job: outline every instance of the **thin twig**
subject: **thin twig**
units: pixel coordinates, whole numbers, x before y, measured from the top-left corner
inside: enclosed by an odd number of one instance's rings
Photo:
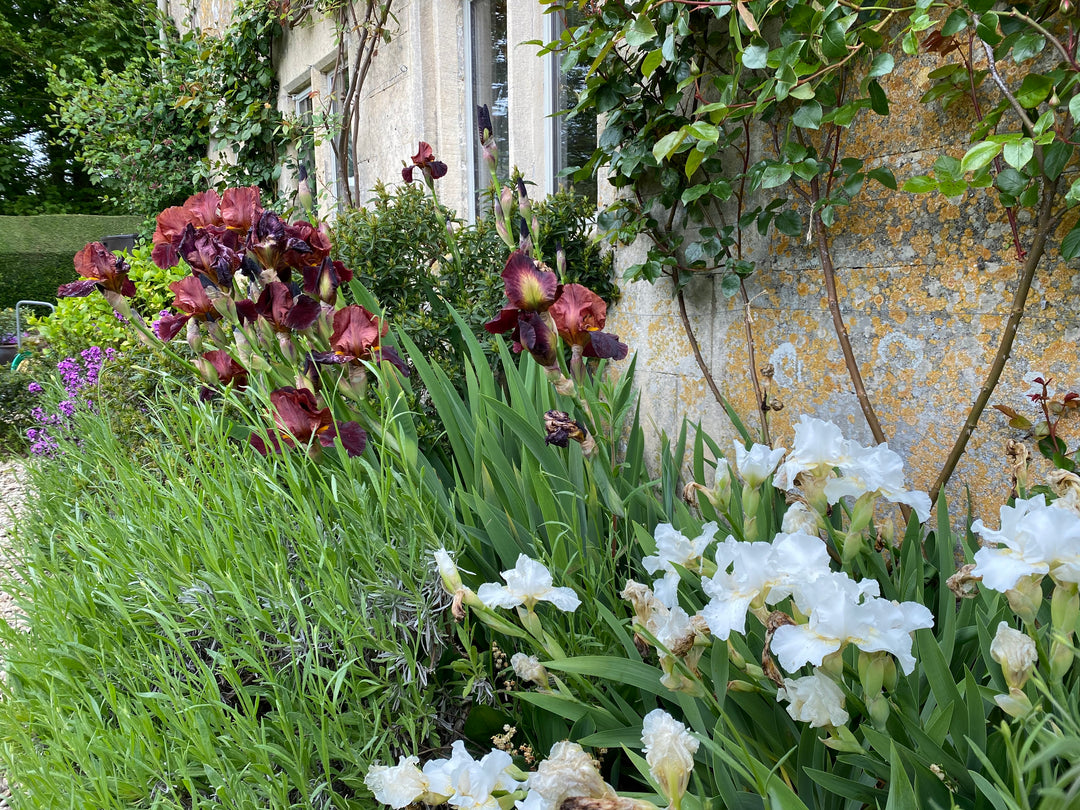
[[[752,324],[751,302],[745,285],[745,281],[740,275],[739,279],[744,305],[744,320],[748,358],[756,401],[762,427],[762,443],[771,447],[772,443],[768,423],[769,404],[762,391],[758,374]]]
[[[876,443],[881,444],[887,440],[868,395],[850,341],[839,305],[835,277],[835,271],[828,242],[827,232],[819,212],[815,210],[812,214],[812,228],[814,234],[827,291],[828,303],[835,331],[843,354],[846,367],[864,416]]]
[[[1043,256],[1049,235],[1053,229],[1054,221],[1052,211],[1059,181],[1047,179],[1044,174],[1044,183],[1036,230],[1015,291],[1009,316],[990,370],[960,432],[930,493],[931,501],[936,502],[940,490],[949,480],[966,448],[967,443],[973,434],[1006,365],[1026,306],[1027,299],[1035,272]]]
[[[684,294],[679,282],[679,271],[677,267],[673,272],[672,278],[676,288],[676,298],[681,322],[692,349],[696,361],[709,388],[717,402],[723,406],[726,402],[717,385],[709,367],[705,361],[688,316]]]

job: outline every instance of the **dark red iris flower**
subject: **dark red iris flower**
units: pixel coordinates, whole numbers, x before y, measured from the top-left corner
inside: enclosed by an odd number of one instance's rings
[[[227,290],[231,287],[233,276],[243,263],[243,251],[236,234],[221,228],[196,228],[190,222],[185,228],[176,246],[180,255],[191,267],[194,273],[220,289]]]
[[[270,434],[270,448],[260,436],[252,434],[249,441],[257,451],[264,455],[270,452],[282,452],[282,448],[311,444],[314,440],[324,447],[333,446],[335,438],[339,438],[350,456],[359,456],[366,446],[367,434],[357,422],[339,422],[335,424],[330,408],[319,408],[315,395],[310,390],[302,388],[284,387],[271,392],[270,397],[277,432]]]
[[[344,364],[386,360],[408,375],[408,367],[394,349],[381,345],[381,340],[388,332],[388,324],[361,306],[353,304],[335,312],[333,323],[334,327],[330,340],[331,352],[314,352],[311,356],[315,362],[325,364]]]
[[[515,352],[525,348],[545,367],[553,366],[556,361],[556,338],[548,311],[558,298],[561,291],[556,275],[520,249],[511,254],[502,272],[508,304],[495,319],[485,324],[485,329],[494,335],[511,331]]]
[[[204,353],[202,357],[212,365],[217,374],[217,383],[223,386],[234,383],[236,388],[241,389],[246,387],[248,380],[248,371],[225,350],[215,350]]]
[[[129,266],[122,258],[114,254],[98,241],[88,244],[74,256],[74,267],[83,280],[60,285],[57,292],[57,297],[85,297],[97,290],[116,296],[130,297],[135,294],[135,285],[128,277]]]
[[[435,160],[432,147],[427,143],[420,140],[417,154],[411,157],[412,165],[405,165],[402,170],[402,175],[405,182],[410,183],[414,180],[414,172],[418,167],[428,181],[438,179],[446,175],[448,169],[445,163]]]
[[[257,187],[227,188],[220,197],[213,189],[190,196],[182,206],[174,206],[166,209],[157,216],[157,224],[152,240],[153,244],[152,259],[162,270],[175,266],[181,257],[187,259],[180,245],[188,225],[197,230],[206,230],[233,250],[238,250],[241,244],[236,235],[245,235],[258,220],[262,212]],[[225,234],[231,234],[233,238],[225,238]]]
[[[321,309],[319,302],[303,294],[295,296],[286,284],[279,282],[272,282],[265,287],[257,302],[250,308],[256,316],[265,319],[279,332],[307,329],[313,325],[320,315]],[[239,301],[237,308],[239,317],[246,318],[250,313],[246,305],[242,314]]]
[[[176,315],[170,314],[163,315],[155,324],[156,332],[162,340],[167,342],[180,332],[192,317],[202,320],[213,319],[216,315],[216,309],[199,278],[192,276],[188,276],[167,286],[176,294],[172,306],[183,314]]]
[[[338,260],[331,260],[328,255],[319,266],[303,266],[302,273],[304,281],[303,288],[305,293],[332,306],[336,303],[338,287],[342,284],[351,281],[354,273]]]
[[[549,310],[561,338],[572,347],[581,347],[581,354],[585,357],[606,358],[620,360],[625,359],[629,348],[615,336],[601,331],[605,323],[607,305],[596,293],[580,284],[572,283],[563,285],[560,295]]]

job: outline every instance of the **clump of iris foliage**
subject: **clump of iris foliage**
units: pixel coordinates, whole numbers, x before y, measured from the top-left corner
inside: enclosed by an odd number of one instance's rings
[[[20,534],[27,550],[8,584],[27,612],[25,625],[5,632],[7,678],[0,713],[2,751],[19,807],[327,807],[437,805],[555,810],[566,799],[594,799],[611,808],[1071,808],[1080,798],[1076,559],[1080,557],[1080,478],[1062,469],[1035,495],[1019,473],[1015,501],[956,537],[946,503],[906,489],[901,458],[884,446],[862,447],[829,424],[805,417],[781,448],[758,444],[730,410],[738,440],[729,451],[689,424],[662,447],[657,473],[649,472],[633,391],[633,361],[617,379],[603,374],[606,360],[626,358],[629,347],[607,331],[603,299],[542,260],[527,194],[492,177],[506,299],[483,326],[495,339],[500,375],[467,322],[449,310],[459,327],[463,389],[404,332],[392,331],[378,300],[333,256],[330,238],[317,224],[285,221],[261,207],[253,188],[201,194],[159,216],[153,259],[168,268],[184,257],[191,274],[172,284],[174,308],[149,327],[133,309],[126,263],[93,244],[75,260],[84,278],[61,292],[104,296],[140,336],[203,381],[167,380],[146,406],[155,439],[135,459],[110,426],[108,400],[76,412],[53,461],[34,468],[35,499]],[[426,456],[408,402],[422,384],[445,431],[446,454]],[[412,165],[431,196],[444,167],[422,143]],[[489,127],[480,125],[485,154],[496,165]],[[461,268],[461,249],[451,240],[446,261]]]

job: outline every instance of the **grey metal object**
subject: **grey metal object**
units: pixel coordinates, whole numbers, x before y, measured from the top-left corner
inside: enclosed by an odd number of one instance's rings
[[[113,251],[131,250],[134,247],[138,234],[126,234],[112,235],[103,237],[101,241],[108,250]]]
[[[16,304],[15,310],[16,328],[16,338],[18,353],[23,353],[22,345],[23,331],[21,325],[21,308],[25,305],[46,307],[50,309],[50,312],[55,312],[55,304],[49,302],[24,299],[26,300],[19,300]]]

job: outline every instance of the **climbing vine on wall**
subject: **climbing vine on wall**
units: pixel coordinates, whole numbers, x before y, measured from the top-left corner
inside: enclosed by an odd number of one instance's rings
[[[58,70],[51,85],[59,100],[56,116],[64,135],[78,142],[77,155],[109,201],[133,213],[146,213],[184,200],[189,194],[213,184],[274,186],[287,143],[276,106],[276,83],[272,61],[272,45],[280,30],[279,11],[265,2],[246,0],[239,4],[229,24],[219,33],[192,31],[180,35],[170,21],[161,20],[158,32],[149,32],[141,50],[130,54],[124,69],[74,75]]]
[[[1076,34],[1071,3],[995,4],[994,0],[901,3],[740,0],[643,0],[619,4],[542,0],[551,14],[583,9],[586,20],[547,47],[563,55],[563,67],[588,64],[588,80],[575,111],[598,111],[605,122],[596,151],[583,171],[606,171],[620,198],[600,216],[600,225],[623,242],[645,235],[649,246],[645,260],[627,269],[627,279],[669,283],[699,365],[718,401],[725,401],[701,354],[686,314],[684,291],[690,278],[717,275],[721,291],[750,307],[745,280],[758,271],[748,244],[752,232],[798,237],[812,242],[826,288],[835,332],[866,421],[878,443],[887,439],[861,378],[859,362],[844,325],[829,242],[839,209],[855,205],[869,182],[897,190],[897,179],[878,158],[856,159],[844,150],[848,131],[859,117],[876,116],[887,129],[891,103],[882,82],[904,54],[934,53],[943,63],[933,75],[941,84],[922,99],[929,106],[967,93],[979,115],[966,118],[971,146],[962,159],[942,156],[931,174],[906,179],[904,190],[958,196],[972,188],[992,190],[1013,221],[1017,249],[1025,254],[1023,276],[995,357],[989,359],[983,392],[988,400],[1011,348],[1031,280],[1062,218],[1080,199],[1080,180],[1067,189],[1062,174],[1074,155],[1073,127],[1080,114]],[[761,434],[768,441],[768,414],[775,406],[756,370],[750,315],[747,319],[750,376],[761,411]],[[987,402],[979,397],[934,490],[947,480]],[[1062,258],[1080,255],[1080,229],[1073,227],[1059,244]],[[1034,212],[1026,228],[1017,226],[1016,211],[1022,207]]]

